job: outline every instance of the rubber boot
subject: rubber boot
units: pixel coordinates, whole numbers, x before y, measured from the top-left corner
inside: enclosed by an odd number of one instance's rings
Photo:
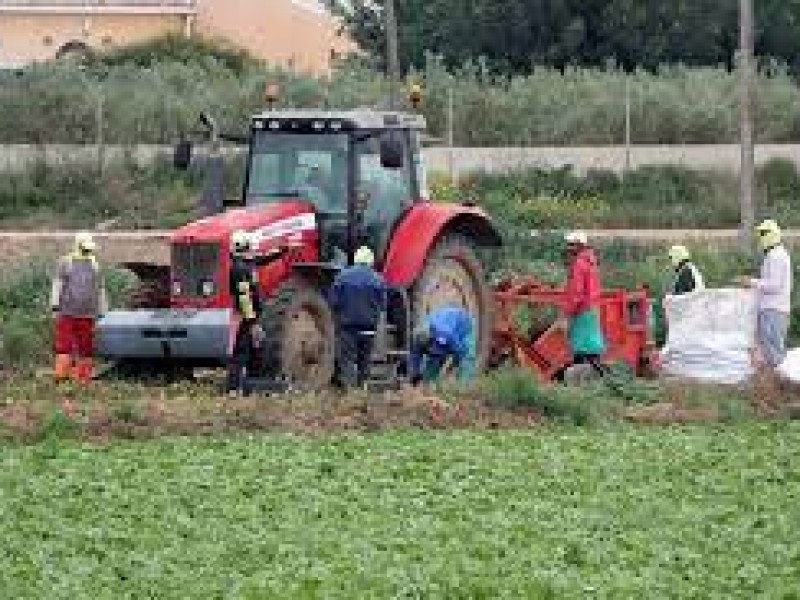
[[[70,355],[66,354],[59,354],[55,356],[54,375],[55,383],[60,383],[69,380],[72,374],[72,359]]]
[[[88,384],[93,380],[94,363],[92,358],[82,358],[77,361],[74,377],[77,382],[81,384]]]

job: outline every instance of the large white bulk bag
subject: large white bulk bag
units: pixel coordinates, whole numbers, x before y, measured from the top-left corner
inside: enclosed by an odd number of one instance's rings
[[[668,296],[664,303],[668,330],[667,343],[662,353],[662,368],[666,375],[713,383],[730,384],[743,383],[755,374],[752,358],[756,343],[757,314],[755,293],[751,290],[739,289],[707,289],[680,296]]]

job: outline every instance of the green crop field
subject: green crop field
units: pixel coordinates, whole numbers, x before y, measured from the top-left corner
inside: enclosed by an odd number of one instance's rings
[[[98,447],[58,443],[4,447],[0,456],[0,584],[5,598],[596,598],[797,598],[800,579],[800,424],[755,423],[733,427],[638,429],[623,427],[584,429],[556,427],[528,433],[404,433],[319,439],[287,437],[176,439]]]

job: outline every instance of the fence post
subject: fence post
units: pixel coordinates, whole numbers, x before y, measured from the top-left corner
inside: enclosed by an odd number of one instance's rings
[[[755,211],[753,194],[754,180],[754,128],[752,116],[753,106],[753,65],[754,43],[753,5],[752,0],[740,0],[740,146],[741,161],[740,174],[740,211],[741,215],[740,232],[740,244],[748,250],[752,247],[755,221]]]
[[[632,140],[631,117],[631,94],[630,77],[626,72],[625,79],[625,156],[624,175],[627,175],[631,168],[631,150]]]
[[[104,97],[102,92],[98,87],[96,95],[96,150],[98,174],[101,179],[104,175],[105,169],[105,153],[104,126]]]
[[[456,172],[455,165],[454,138],[454,92],[452,83],[448,88],[447,132],[448,156],[448,166],[451,183],[457,185],[458,181],[458,176]]]

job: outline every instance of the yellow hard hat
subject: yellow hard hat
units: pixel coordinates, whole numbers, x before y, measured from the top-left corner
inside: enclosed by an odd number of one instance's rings
[[[80,232],[76,234],[74,242],[76,250],[79,252],[91,253],[96,252],[97,246],[91,234],[87,232]]]
[[[768,249],[780,244],[782,240],[782,233],[777,221],[769,219],[764,221],[756,227],[756,231],[758,234],[759,245],[764,249]]]
[[[375,257],[373,251],[369,247],[363,246],[357,250],[355,254],[354,259],[355,264],[365,265],[369,266],[373,266],[375,262]]]
[[[675,245],[670,248],[669,253],[669,257],[672,263],[676,267],[682,263],[691,259],[691,255],[689,251],[685,246],[679,245]]]

